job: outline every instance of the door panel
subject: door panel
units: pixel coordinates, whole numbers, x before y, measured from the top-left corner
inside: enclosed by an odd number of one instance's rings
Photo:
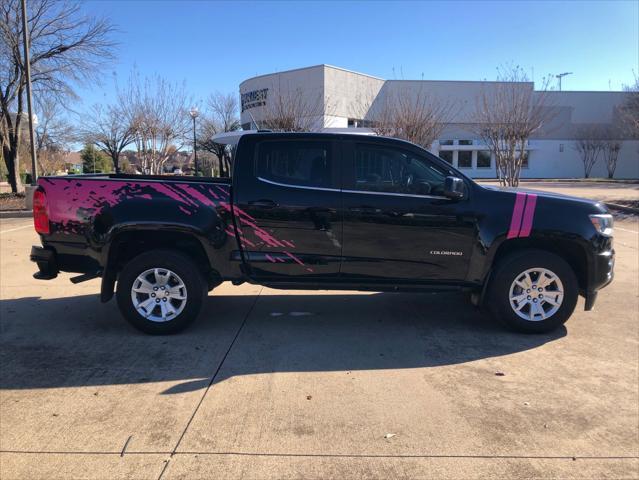
[[[328,141],[298,141],[282,139],[261,141],[256,147],[256,155],[253,164],[242,167],[245,176],[238,183],[235,208],[236,221],[245,258],[250,266],[252,275],[258,279],[291,280],[297,277],[334,277],[338,275],[341,253],[341,200],[338,185],[339,172],[332,143]]]
[[[476,228],[475,218],[468,210],[469,200],[455,202],[443,197],[443,181],[447,173],[418,152],[374,144],[354,142],[345,148],[343,165],[345,181],[343,196],[344,213],[343,224],[343,258],[341,272],[345,279],[355,279],[413,281],[459,281],[465,278]]]

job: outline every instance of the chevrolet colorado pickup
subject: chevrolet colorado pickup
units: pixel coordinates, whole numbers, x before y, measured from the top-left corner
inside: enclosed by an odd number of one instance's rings
[[[443,160],[415,145],[397,139],[350,134],[249,132],[237,135],[233,147],[233,178],[177,177],[112,174],[40,178],[34,196],[34,223],[43,246],[33,246],[30,259],[38,264],[37,279],[53,280],[60,271],[80,273],[71,282],[101,277],[101,301],[106,302],[115,295],[123,316],[138,329],[153,334],[169,334],[183,329],[197,317],[207,293],[222,282],[261,284],[273,288],[397,291],[469,290],[472,301],[512,328],[524,332],[546,332],[561,325],[572,315],[579,294],[585,297],[585,310],[593,308],[598,290],[612,281],[614,261],[612,218],[603,205],[592,201],[538,192],[480,186]]]

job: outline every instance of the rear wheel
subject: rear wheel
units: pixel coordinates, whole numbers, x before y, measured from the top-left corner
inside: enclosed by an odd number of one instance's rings
[[[514,330],[529,333],[538,333],[551,331],[565,323],[574,311],[578,295],[578,284],[576,276],[569,265],[561,257],[546,251],[529,249],[514,253],[505,258],[499,263],[489,287],[490,308],[501,321]]]
[[[185,328],[198,316],[206,292],[205,283],[197,265],[187,256],[181,253],[169,250],[155,250],[139,255],[127,263],[119,275],[117,287],[117,303],[122,314],[131,324],[140,330],[150,334],[173,334]]]

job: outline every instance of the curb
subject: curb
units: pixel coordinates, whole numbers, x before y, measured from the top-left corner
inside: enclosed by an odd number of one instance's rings
[[[27,218],[32,216],[33,214],[32,210],[6,210],[4,211],[0,211],[0,218]]]
[[[639,214],[639,209],[637,208],[616,204],[614,203],[602,202],[610,209],[622,211],[627,213],[638,214]]]

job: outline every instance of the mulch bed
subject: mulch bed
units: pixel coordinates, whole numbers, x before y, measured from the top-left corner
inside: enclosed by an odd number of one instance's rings
[[[622,199],[620,200],[607,200],[606,202],[620,205],[637,209],[639,209],[639,200]]]
[[[14,210],[18,210],[25,209],[25,194],[3,193],[0,196],[0,211]]]

